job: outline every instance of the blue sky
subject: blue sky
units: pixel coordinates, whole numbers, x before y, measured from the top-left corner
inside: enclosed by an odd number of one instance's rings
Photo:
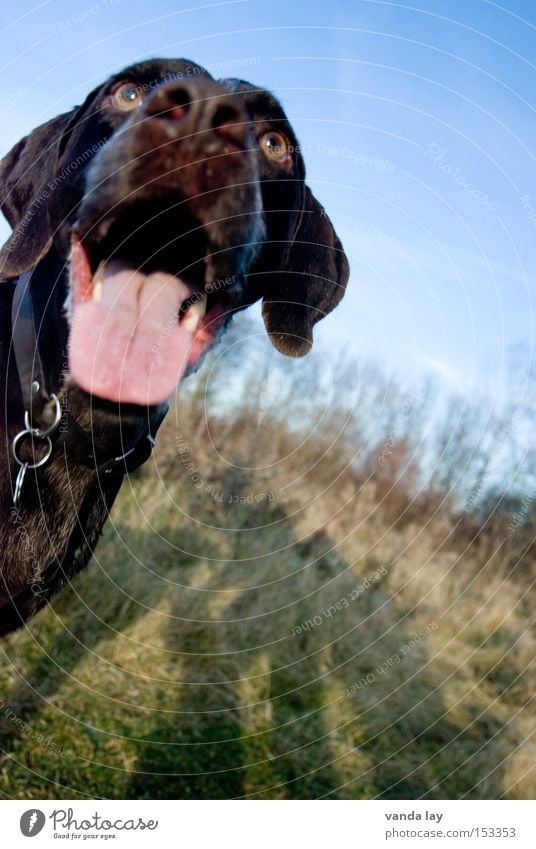
[[[211,3],[126,0],[50,0],[38,3],[24,1],[3,5],[0,14],[2,41],[0,116],[2,123],[1,154],[35,125],[81,101],[90,88],[124,65],[151,56],[186,56],[206,66],[217,76],[241,76],[271,89],[280,97],[305,148],[309,182],[333,218],[352,262],[352,278],[344,305],[318,327],[318,348],[327,354],[337,346],[360,358],[375,357],[410,379],[430,370],[449,388],[469,394],[482,387],[492,394],[508,391],[505,369],[513,351],[522,352],[518,360],[520,382],[533,354],[536,265],[536,97],[536,5],[529,0],[510,0],[502,5],[484,0],[416,0],[396,3],[371,0],[296,3],[256,0]],[[7,224],[0,222],[0,238],[7,236]]]

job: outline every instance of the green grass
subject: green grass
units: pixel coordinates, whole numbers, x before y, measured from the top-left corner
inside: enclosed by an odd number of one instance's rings
[[[91,565],[22,631],[3,641],[0,665],[0,792],[11,798],[460,798],[533,797],[536,790],[534,739],[534,641],[520,587],[503,574],[502,563],[456,541],[447,517],[391,525],[371,483],[358,486],[350,473],[336,479],[333,454],[321,461],[302,479],[295,470],[308,467],[304,458],[274,466],[269,472],[241,471],[228,464],[259,445],[223,434],[219,446],[228,455],[219,461],[204,433],[191,440],[192,459],[204,481],[238,497],[273,489],[274,501],[218,501],[197,488],[176,455],[173,424],[170,420],[155,464],[125,485]],[[324,613],[380,569],[379,581],[330,615]],[[413,635],[431,623],[436,627],[407,654],[400,654]],[[346,691],[368,675],[374,679],[348,696]],[[395,655],[403,658],[381,673],[377,669]],[[322,621],[307,630],[298,626],[317,617]],[[275,446],[277,433],[264,437]]]

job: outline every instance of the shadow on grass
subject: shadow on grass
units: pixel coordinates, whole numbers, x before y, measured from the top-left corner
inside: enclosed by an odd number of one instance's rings
[[[284,788],[298,779],[308,763],[311,774],[303,787],[294,785],[296,797],[313,798],[334,787],[335,778],[329,767],[329,734],[322,715],[322,664],[319,654],[304,661],[302,649],[288,627],[289,617],[265,608],[275,597],[254,579],[255,563],[247,560],[248,537],[260,527],[283,528],[284,547],[291,550],[297,572],[303,565],[303,549],[288,531],[288,518],[284,510],[272,504],[268,511],[265,505],[248,506],[242,527],[236,537],[234,556],[248,575],[244,588],[236,590],[237,570],[222,571],[215,595],[224,602],[220,619],[214,619],[210,593],[201,594],[194,609],[187,610],[178,594],[175,599],[172,623],[167,633],[167,647],[182,656],[181,697],[173,716],[160,720],[145,744],[140,745],[136,770],[127,791],[131,798],[234,798],[266,793],[268,786],[274,786],[274,797],[288,795]],[[328,538],[318,533],[319,544],[330,547]],[[262,716],[272,716],[267,728]],[[263,568],[264,579],[273,577]],[[300,751],[289,751],[289,742]],[[293,741],[293,729],[299,731]]]
[[[45,768],[35,757],[35,738],[0,713],[0,738],[6,779],[0,778],[0,789],[10,795],[9,771],[17,759],[27,774],[28,798],[69,798],[76,793],[110,797],[182,799],[251,798],[456,798],[460,796],[495,798],[503,792],[501,762],[515,744],[506,739],[505,724],[494,707],[482,711],[474,701],[459,711],[445,709],[444,682],[424,639],[410,651],[404,652],[413,635],[408,621],[381,589],[381,582],[355,594],[380,564],[365,562],[366,573],[359,575],[338,555],[329,536],[322,530],[299,540],[285,509],[274,501],[227,507],[229,524],[235,526],[229,562],[207,567],[209,577],[196,593],[168,586],[169,622],[162,635],[177,698],[171,708],[151,713],[151,728],[141,719],[127,744],[134,755],[128,767],[120,766],[121,783],[113,782],[114,756],[103,766],[87,767],[103,758],[97,742],[85,764],[75,758],[48,760]],[[36,642],[25,637],[24,674],[0,698],[29,728],[42,728],[43,713],[91,654],[115,642],[115,630],[133,629],[142,615],[162,602],[162,582],[143,578],[143,603],[126,604],[123,595],[94,564],[73,586],[88,588],[90,605],[104,620],[89,616],[84,597],[69,587],[53,606],[57,614],[31,624]],[[116,584],[131,566],[119,538],[100,553],[117,565]],[[134,552],[150,543],[155,563],[159,558],[150,530],[125,530]],[[69,733],[79,736],[91,705],[79,700]],[[185,551],[184,528],[169,523],[160,529],[163,546],[178,536]],[[139,673],[146,672],[142,646],[139,659]],[[115,723],[101,711],[103,726]],[[383,668],[396,655],[400,660]],[[246,494],[250,483],[240,482]]]
[[[503,741],[504,724],[492,709],[480,717],[478,709],[454,719],[445,707],[440,679],[429,656],[425,639],[406,652],[413,636],[404,617],[376,586],[333,611],[336,602],[354,595],[360,579],[334,551],[333,541],[321,530],[304,540],[296,539],[285,511],[275,504],[248,506],[235,541],[235,563],[242,563],[243,586],[237,587],[237,568],[221,571],[216,593],[221,605],[216,619],[210,593],[201,593],[194,607],[184,605],[179,593],[174,598],[173,621],[167,632],[167,647],[182,657],[180,697],[173,714],[160,717],[144,744],[139,744],[137,762],[127,793],[130,798],[203,799],[226,798],[458,798],[461,794],[492,799],[502,792],[500,763],[508,748]],[[249,531],[262,526],[271,546],[265,557],[258,553],[248,563]],[[386,661],[396,656],[400,659],[384,670]]]

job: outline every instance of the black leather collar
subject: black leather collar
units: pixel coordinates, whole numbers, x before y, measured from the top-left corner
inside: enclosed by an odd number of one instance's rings
[[[51,397],[47,390],[47,385],[38,345],[34,307],[31,289],[31,282],[33,270],[24,272],[18,279],[15,288],[12,304],[12,342],[19,379],[24,409],[28,412],[31,424],[34,420],[43,424],[51,424],[52,418],[47,422],[47,412],[51,402]]]

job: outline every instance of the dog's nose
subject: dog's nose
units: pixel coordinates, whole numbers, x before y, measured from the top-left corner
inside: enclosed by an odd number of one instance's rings
[[[177,135],[185,136],[191,134],[210,132],[225,142],[230,142],[240,147],[246,146],[250,129],[248,117],[242,105],[238,99],[217,83],[205,80],[191,83],[185,82],[163,85],[158,88],[145,106],[147,117],[172,124]]]

